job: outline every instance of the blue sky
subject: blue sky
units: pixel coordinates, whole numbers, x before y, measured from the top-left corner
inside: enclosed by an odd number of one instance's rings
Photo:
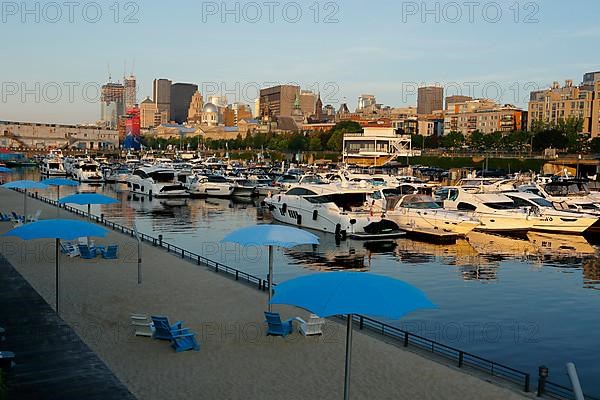
[[[94,122],[99,118],[100,108],[96,88],[108,80],[108,65],[114,81],[122,79],[126,62],[128,74],[132,68],[139,85],[138,101],[150,95],[152,79],[159,77],[200,84],[205,93],[227,94],[230,100],[251,103],[258,87],[273,83],[299,83],[302,87],[321,92],[324,102],[337,105],[346,100],[352,110],[360,93],[376,94],[378,102],[395,106],[416,104],[415,86],[440,82],[451,95],[459,92],[524,106],[530,89],[547,87],[551,82],[572,79],[578,84],[584,72],[600,69],[598,53],[600,2],[589,0],[518,2],[514,0],[481,1],[470,7],[461,1],[415,2],[346,0],[342,2],[313,1],[281,2],[215,2],[175,1],[117,2],[112,1],[80,2],[70,10],[62,3],[28,3],[29,14],[20,3],[3,2],[0,24],[2,59],[0,63],[0,119],[72,123]],[[224,5],[233,12],[224,13]],[[116,16],[114,3],[120,11]]]

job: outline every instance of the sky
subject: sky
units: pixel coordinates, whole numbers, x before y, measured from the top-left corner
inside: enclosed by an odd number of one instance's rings
[[[293,83],[320,93],[324,103],[337,107],[345,101],[353,111],[360,94],[374,94],[378,103],[394,106],[416,105],[416,87],[438,83],[445,87],[445,94],[463,94],[526,107],[530,90],[546,88],[554,81],[581,81],[584,72],[600,70],[599,42],[600,36],[600,2],[594,0],[548,1],[395,1],[391,0],[297,1],[186,1],[109,1],[39,2],[1,2],[0,120],[64,123],[95,123],[100,117],[99,89],[112,75],[112,81],[122,81],[123,75],[133,73],[138,79],[138,102],[151,95],[153,78],[162,78],[199,84],[203,95],[227,95],[229,102],[239,101],[253,105],[259,88],[277,84]]]

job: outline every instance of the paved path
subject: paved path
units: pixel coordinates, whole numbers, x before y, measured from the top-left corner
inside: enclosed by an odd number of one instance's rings
[[[107,238],[97,240],[102,244],[117,243],[120,247],[119,261],[71,259],[61,255],[61,315],[103,360],[136,397],[143,399],[341,399],[344,368],[345,327],[329,320],[323,337],[306,338],[296,333],[285,339],[265,336],[263,325],[266,293],[182,260],[158,248],[143,244],[144,284],[137,285],[136,243],[129,237],[111,231]],[[522,395],[391,345],[357,331],[354,337],[351,398],[359,399],[522,399]],[[51,305],[54,301],[54,258],[52,241],[24,242],[14,238],[0,238],[0,250]],[[129,312],[166,315],[173,320],[185,320],[185,325],[198,332],[201,344],[200,352],[174,353],[167,343],[133,335],[129,322]],[[0,189],[0,211],[20,210],[22,194]],[[55,208],[35,200],[30,200],[30,210],[43,209],[42,216],[55,217]],[[277,306],[283,317],[303,316],[307,313],[294,308]],[[1,223],[0,234],[11,228],[9,223]]]

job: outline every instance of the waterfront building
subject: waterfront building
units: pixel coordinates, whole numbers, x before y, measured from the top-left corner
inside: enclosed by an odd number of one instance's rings
[[[411,136],[408,134],[404,134],[391,127],[364,127],[363,132],[349,133],[344,134],[343,141],[343,161],[348,164],[353,164],[366,167],[371,166],[382,166],[395,160],[399,157],[410,157],[420,154],[412,150]]]
[[[453,132],[459,132],[466,136],[476,131],[486,134],[490,134],[496,132],[508,132],[527,129],[527,112],[509,104],[501,105],[489,99],[477,99],[453,104],[446,112],[444,118],[444,135]]]
[[[268,111],[270,117],[280,117],[278,116],[291,117],[296,97],[300,95],[300,87],[295,85],[279,85],[276,86],[260,90],[260,101],[259,99],[261,115],[264,119]]]
[[[434,111],[439,110],[443,110],[443,100],[444,102],[443,91],[444,91],[443,87],[433,86],[427,86],[418,88],[417,109],[417,114],[422,115],[433,114]]]
[[[237,102],[229,105],[223,111],[223,121],[224,125],[230,127],[234,126],[238,126],[239,121],[243,119],[247,120],[252,119],[252,113],[249,105],[245,105]]]
[[[202,125],[213,126],[218,126],[221,121],[221,116],[218,107],[212,103],[209,102],[204,105],[202,113],[201,121]]]
[[[0,147],[22,147],[34,149],[43,149],[51,147],[64,149],[68,148],[98,150],[111,150],[119,148],[119,135],[118,130],[96,125],[79,125],[57,124],[25,122],[0,121]]]
[[[193,97],[198,90],[198,85],[187,83],[176,83],[171,85],[170,100],[170,112],[169,117],[171,121],[181,124],[187,121],[189,110]]]
[[[149,129],[168,122],[167,114],[165,111],[159,112],[158,108],[155,102],[148,97],[143,101],[142,101],[139,107],[140,111],[140,123],[142,129]]]
[[[171,101],[171,91],[172,81],[167,79],[155,79],[153,82],[153,99],[156,105],[158,112],[162,114],[166,114],[166,119],[170,121]]]
[[[253,118],[256,119],[260,118],[261,114],[260,101],[260,97],[256,98],[254,101],[254,103]]]
[[[572,80],[566,80],[563,87],[556,81],[549,89],[531,92],[528,108],[529,112],[529,130],[537,122],[554,125],[562,121],[574,118],[582,120],[582,133],[586,133],[594,137],[600,136],[600,72],[585,73],[582,85],[574,86]]]
[[[316,108],[318,96],[313,92],[309,90],[301,90],[299,98],[300,108],[305,116],[314,116],[316,113]]]

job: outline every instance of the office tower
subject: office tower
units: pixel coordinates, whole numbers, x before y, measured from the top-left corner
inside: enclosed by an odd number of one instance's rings
[[[418,89],[417,110],[417,114],[421,115],[430,114],[437,110],[443,110],[443,88],[435,86],[429,86],[427,87],[422,87]]]

